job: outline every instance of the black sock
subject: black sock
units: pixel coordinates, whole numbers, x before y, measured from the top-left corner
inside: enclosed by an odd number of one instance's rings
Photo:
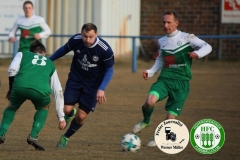
[[[74,109],[72,109],[72,111],[67,115],[65,116],[72,117],[74,114]]]
[[[69,138],[71,136],[84,124],[79,124],[74,120],[76,119],[73,119],[70,125],[70,126],[65,134],[65,137]]]

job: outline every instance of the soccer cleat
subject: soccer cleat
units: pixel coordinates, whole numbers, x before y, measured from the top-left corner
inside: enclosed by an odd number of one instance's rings
[[[147,123],[146,123],[142,121],[142,122],[139,123],[133,127],[132,132],[133,133],[135,134],[140,132],[145,128],[149,126],[151,122]]]
[[[27,139],[27,143],[30,145],[34,146],[36,150],[44,151],[45,149],[44,150],[43,146],[41,146],[36,138],[33,138],[30,134]]]
[[[5,135],[1,135],[3,136],[0,136],[0,144],[3,144],[5,141]]]
[[[152,147],[154,147],[158,145],[156,144],[154,136],[152,136],[152,137],[149,141],[147,145],[147,146]]]
[[[69,138],[68,138],[63,135],[62,135],[59,142],[58,143],[56,147],[57,148],[66,148],[67,144],[69,140]]]
[[[65,125],[64,129],[68,126],[69,122],[73,121],[72,120],[76,115],[77,110],[74,108],[73,107],[74,115],[70,117],[69,118],[66,114],[64,117],[66,122],[66,127]]]

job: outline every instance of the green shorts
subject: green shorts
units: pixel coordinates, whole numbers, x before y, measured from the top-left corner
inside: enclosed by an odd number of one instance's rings
[[[48,95],[44,95],[36,90],[29,88],[23,88],[20,87],[16,88],[12,88],[10,98],[11,106],[17,110],[26,100],[31,100],[31,101],[34,105],[36,110],[43,108],[50,104],[50,96]]]
[[[169,112],[168,113],[175,115],[175,116],[180,115],[181,112],[183,108],[185,102],[189,93],[189,87],[190,89],[189,82],[189,81],[178,80],[170,79],[159,77],[155,83],[151,86],[149,93],[158,97],[158,101],[161,101],[168,97],[168,99],[165,106],[165,110]]]

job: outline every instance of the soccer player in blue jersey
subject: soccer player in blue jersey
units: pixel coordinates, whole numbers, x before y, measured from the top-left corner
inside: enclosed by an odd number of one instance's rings
[[[66,147],[70,137],[83,125],[86,118],[90,111],[94,111],[97,103],[101,104],[106,101],[105,90],[113,75],[114,54],[111,48],[107,42],[97,36],[97,27],[91,23],[87,23],[82,26],[81,34],[77,34],[71,37],[66,44],[58,49],[50,58],[53,61],[67,54],[69,52],[73,50],[74,54],[64,93],[64,106],[65,118],[67,125],[71,120],[71,123],[66,133],[62,135],[59,142],[56,147],[59,148],[64,148]],[[74,106],[77,102],[79,104],[77,111]]]

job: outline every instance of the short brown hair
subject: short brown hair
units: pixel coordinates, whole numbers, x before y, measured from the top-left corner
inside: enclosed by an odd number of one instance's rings
[[[87,23],[83,25],[81,31],[86,30],[87,31],[94,30],[95,32],[96,33],[97,33],[97,29],[96,25],[95,25],[91,23]]]
[[[25,1],[23,4],[23,9],[26,4],[31,4],[33,8],[33,3],[30,1]]]
[[[178,16],[175,11],[167,11],[163,13],[162,16],[162,17],[166,15],[173,15],[174,19],[177,20],[178,20]]]
[[[38,40],[35,40],[31,43],[30,48],[30,52],[37,53],[41,53],[39,54],[46,53],[46,49],[44,45]]]

